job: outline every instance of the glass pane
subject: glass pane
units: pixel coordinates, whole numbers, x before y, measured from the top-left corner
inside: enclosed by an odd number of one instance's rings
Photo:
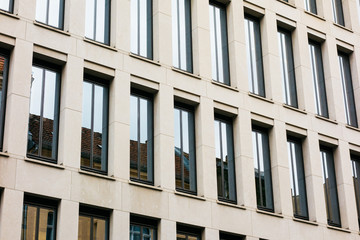
[[[104,162],[102,158],[102,149],[106,149],[106,146],[103,147],[103,135],[104,129],[106,132],[106,123],[103,121],[105,110],[103,107],[104,103],[104,88],[100,86],[96,85],[94,87],[94,103],[93,126],[93,168],[100,170],[105,170]]]
[[[11,12],[11,8],[12,2],[11,0],[4,0],[0,1],[0,9],[10,12]]]
[[[55,222],[56,218],[55,213],[54,211],[50,209],[40,208],[39,225],[39,227],[38,240],[53,240],[55,237]]]
[[[136,225],[131,225],[130,228],[130,240],[142,240],[141,237],[141,227]]]
[[[86,0],[86,10],[85,29],[85,35],[87,38],[95,40],[95,10],[95,0]]]
[[[83,90],[82,117],[82,129],[81,152],[81,166],[91,167],[91,157],[92,145],[91,141],[92,131],[92,108],[93,88],[93,84],[87,82],[83,82]]]
[[[105,13],[106,15],[105,2],[107,0],[96,0],[96,10],[95,16],[96,20],[95,27],[95,38],[94,40],[104,43],[105,43]]]
[[[60,9],[60,7],[63,7],[62,0],[50,0],[49,3],[49,11],[48,24],[55,27],[60,28],[61,28],[60,24],[60,15],[62,12]]]
[[[48,0],[36,0],[36,21],[38,21],[47,24],[47,8]]]
[[[343,12],[342,4],[342,0],[332,0],[333,12],[333,14],[334,22],[343,26],[345,26]]]
[[[186,240],[186,235],[184,234],[177,233],[177,240]]]
[[[86,216],[79,216],[79,220],[78,235],[78,240],[88,240],[90,239],[91,229],[91,218]]]
[[[179,188],[183,188],[182,181],[182,163],[181,158],[182,154],[181,139],[181,131],[180,120],[181,122],[180,115],[180,111],[182,111],[178,109],[174,109],[174,123],[175,137],[174,135],[175,141],[174,143],[175,147],[174,151],[175,153],[175,165],[176,183],[176,187]]]
[[[138,138],[139,140],[138,121],[138,113],[139,109],[138,102],[138,97],[134,96],[131,96],[130,99],[130,177],[134,178],[138,178],[138,165],[139,149],[139,145]]]
[[[140,97],[140,120],[139,118],[140,124],[140,167],[140,179],[147,181],[151,181],[152,179],[152,122],[152,103],[148,100]]]
[[[106,240],[107,230],[107,221],[105,219],[93,218],[93,239],[100,240]]]
[[[221,149],[220,130],[220,122],[216,120],[215,120],[214,124],[215,128],[215,141],[216,159],[217,177],[217,182],[218,196],[221,197],[225,194],[224,193],[222,182],[222,160]]]
[[[8,60],[8,58],[0,55],[0,150],[2,149],[3,135],[3,130],[4,132],[3,125],[4,127],[5,107],[6,96],[7,80]]]
[[[22,234],[21,239],[31,240],[35,240],[36,234],[37,228],[36,230],[37,209],[36,207],[30,206],[26,204],[24,204],[23,215],[22,230]]]
[[[139,54],[139,50],[138,52],[139,46],[138,47],[139,40],[139,32],[138,28],[139,24],[138,19],[138,0],[131,0],[131,52],[138,54]]]

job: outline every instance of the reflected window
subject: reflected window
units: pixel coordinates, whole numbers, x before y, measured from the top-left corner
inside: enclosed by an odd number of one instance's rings
[[[202,230],[199,228],[190,226],[186,226],[178,224],[177,225],[177,235],[176,239],[179,240],[201,240],[201,234]]]
[[[215,81],[228,85],[230,85],[229,60],[228,53],[227,25],[226,14],[226,5],[216,4],[211,2],[209,6],[210,28],[211,45],[212,79]]]
[[[59,29],[63,29],[63,25],[64,5],[64,0],[36,0],[36,21],[40,22],[45,24]]]
[[[32,196],[24,195],[24,201],[23,210],[22,223],[21,240],[40,240],[44,239],[49,240],[55,240],[56,234],[57,207],[58,203],[56,200],[44,199]]]
[[[217,178],[217,182],[218,196],[219,200],[231,202],[236,203],[236,197],[235,174],[235,163],[233,143],[233,130],[232,121],[229,119],[220,118],[216,117],[214,122],[215,130],[215,137],[216,159]]]
[[[292,43],[291,32],[284,29],[278,28],[278,40],[280,55],[281,73],[283,84],[283,95],[285,104],[297,108],[298,108],[296,87],[295,72],[293,57]]]
[[[83,85],[82,121],[81,154],[81,169],[99,172],[105,174],[107,170],[107,160],[108,150],[107,152],[108,136],[108,86],[99,82],[89,81],[93,78],[86,75]]]
[[[194,115],[194,112],[188,108],[184,108],[180,106],[176,106],[174,110],[174,118],[175,140],[175,164],[176,186],[176,190],[184,191],[196,194],[196,165],[195,142]]]
[[[131,52],[149,59],[153,59],[153,51],[152,20],[152,0],[131,0]]]
[[[342,85],[343,94],[345,107],[345,111],[347,124],[354,127],[358,127],[358,123],[355,102],[354,93],[351,73],[349,56],[347,54],[340,52],[338,52],[338,54],[340,69]]]
[[[268,134],[267,130],[254,126],[253,127],[252,133],[253,149],[254,162],[255,178],[256,189],[257,203],[257,207],[260,209],[273,212],[274,211],[273,198],[272,182],[271,169],[270,154]]]
[[[343,11],[342,0],[331,0],[332,3],[333,17],[334,22],[340,25],[345,26]]]
[[[89,206],[80,205],[79,212],[78,238],[78,240],[109,240],[109,225],[110,211],[96,208],[87,207]]]
[[[305,7],[306,11],[310,12],[314,14],[317,14],[317,9],[316,0],[305,0]]]
[[[0,3],[0,10],[1,10],[11,13],[13,12],[13,0],[1,0]]]
[[[153,109],[153,105],[152,96],[148,95],[148,94],[136,91],[132,91],[130,99],[130,178],[134,180],[152,184],[154,180],[153,175]]]
[[[60,83],[60,74],[59,69],[46,67],[39,65],[35,65],[32,67],[31,86],[30,101],[29,120],[28,133],[27,156],[34,158],[40,158],[44,160],[56,162],[57,154],[58,132],[59,119]]]
[[[263,72],[263,64],[261,43],[260,30],[260,24],[259,20],[250,16],[245,16],[245,35],[246,39],[247,61],[248,72],[249,90],[253,93],[265,97],[264,77]]]
[[[307,203],[306,186],[305,179],[303,158],[302,149],[302,144],[301,140],[289,136],[287,141],[288,149],[289,170],[290,176],[291,190],[293,209],[294,217],[305,219],[308,220],[308,210]]]
[[[8,55],[3,55],[0,51],[0,151],[3,151],[3,139],[4,133],[5,115],[6,99],[8,74],[8,70],[9,60]]]
[[[335,169],[334,161],[333,156],[333,150],[330,148],[320,146],[320,153],[322,169],[323,177],[323,186],[326,203],[327,220],[328,224],[332,226],[341,227],[340,216],[337,187]]]
[[[316,107],[316,113],[321,116],[328,118],[329,116],[328,111],[326,91],[325,81],[322,58],[321,45],[318,43],[311,41],[309,41],[309,47],[311,63],[312,76],[313,80],[314,88],[314,92]]]
[[[146,218],[144,218],[137,216],[130,215],[130,240],[157,240],[157,227],[158,223],[157,220]]]
[[[191,33],[192,29],[191,24],[191,13],[190,9],[191,4],[191,0],[172,0],[172,34],[173,56],[173,61],[174,67],[191,73],[193,72],[192,63],[192,37]]]
[[[360,157],[357,155],[351,155],[352,172],[353,182],[356,200],[357,209],[358,217],[358,223],[360,228]]]
[[[110,39],[110,0],[86,0],[86,8],[85,31],[85,37],[92,40],[109,45]]]

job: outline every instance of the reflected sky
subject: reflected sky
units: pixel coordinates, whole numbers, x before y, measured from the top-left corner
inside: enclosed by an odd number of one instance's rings
[[[11,10],[9,9],[10,5],[10,0],[1,0],[0,3],[0,9],[2,9],[6,11],[7,11]]]
[[[61,28],[59,18],[60,20],[60,2],[64,0],[37,0],[36,3],[36,20],[43,23],[59,28]]]

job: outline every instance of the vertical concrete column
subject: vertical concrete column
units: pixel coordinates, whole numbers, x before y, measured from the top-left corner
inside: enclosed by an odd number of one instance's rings
[[[0,210],[1,208],[0,215],[0,240],[20,239],[21,237],[22,216],[23,206],[23,199],[24,193],[22,192],[6,188],[3,193],[2,196]]]
[[[210,240],[219,240],[219,231],[215,229],[205,228],[203,232],[203,239]]]
[[[167,220],[168,219],[162,219],[159,225],[159,231],[158,229],[159,236],[159,240],[176,240],[176,222]]]
[[[336,177],[338,193],[339,204],[342,228],[350,229],[358,232],[359,225],[358,227],[357,214],[355,210],[357,206],[355,201],[353,181],[352,176],[352,170],[350,158],[349,145],[346,141],[339,140],[339,144],[337,148],[334,152],[334,157]]]
[[[59,205],[58,212],[57,232],[57,239],[60,240],[74,240],[78,239],[78,233],[79,211],[79,203],[62,199]]]
[[[112,15],[114,14],[116,16],[111,20],[116,21],[116,28],[115,33],[110,33],[112,38],[114,37],[115,46],[120,49],[126,52],[130,52],[131,34],[131,0],[120,0],[118,1],[112,1],[117,3],[113,5],[115,5],[114,8],[114,12]]]
[[[86,6],[86,0],[77,0],[75,1],[66,1],[64,2],[70,3],[68,7],[67,5],[66,7],[69,12],[67,13],[69,25],[68,27],[68,31],[73,34],[82,37],[86,36],[85,35],[85,28],[86,24],[85,20]]]
[[[195,113],[197,122],[195,122],[196,136],[197,168],[198,195],[208,198],[217,199],[217,190],[216,169],[215,150],[214,127],[214,115],[213,102],[210,98],[202,97],[200,99],[200,103]]]
[[[20,39],[16,39],[15,47],[10,57],[10,61],[8,83],[7,99],[6,114],[4,134],[4,147],[3,145],[4,152],[7,152],[25,157],[26,153],[28,132],[29,105],[32,70],[33,44]]]
[[[159,92],[156,95],[154,101],[154,172],[155,186],[161,186],[168,189],[175,190],[175,171],[174,148],[174,122],[173,115],[174,107],[173,88],[170,86],[164,84],[160,84]]]
[[[108,170],[110,176],[112,175],[127,180],[129,179],[130,163],[130,157],[129,153],[130,145],[130,91],[130,75],[131,74],[117,70],[115,72],[115,77],[112,81],[110,86],[109,125],[109,156],[108,154],[109,164]]]
[[[270,154],[271,160],[272,181],[273,185],[274,205],[276,213],[281,213],[285,215],[291,216],[293,215],[291,195],[290,196],[291,191],[288,159],[286,130],[285,123],[277,120],[275,120],[273,129],[269,133]]]
[[[172,25],[171,10],[171,6],[172,0],[154,0],[153,3],[153,46],[154,60],[166,65],[172,66]]]
[[[193,60],[194,74],[199,75],[204,78],[208,80],[212,80],[211,57],[210,35],[209,14],[209,2],[201,0],[192,0],[191,3],[192,25],[192,34],[193,42],[192,40],[193,48]]]
[[[58,162],[71,167],[80,168],[81,142],[82,110],[82,99],[83,77],[83,66],[84,64],[83,59],[81,59],[72,55],[68,55],[67,62],[63,70],[61,82],[60,111],[59,137],[58,148]]]
[[[318,222],[323,224],[327,224],[327,219],[325,201],[323,186],[323,181],[321,163],[319,143],[318,134],[313,131],[308,131],[307,138],[304,140],[303,147],[304,168],[305,174],[308,205],[309,219],[311,221]]]
[[[110,220],[110,238],[111,240],[124,239],[129,239],[130,231],[129,233],[130,225],[130,216],[129,212],[124,212],[116,210],[113,210]]]

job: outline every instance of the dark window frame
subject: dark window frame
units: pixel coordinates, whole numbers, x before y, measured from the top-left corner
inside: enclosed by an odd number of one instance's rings
[[[155,239],[151,239],[151,240],[155,240],[157,239],[159,235],[158,232],[158,228],[159,220],[151,217],[143,216],[135,214],[130,214],[130,227],[133,226],[137,226],[141,228],[141,234],[140,232],[141,238],[142,240],[143,238],[143,227],[148,228],[152,228],[154,231],[155,235]],[[130,233],[131,235],[131,232]]]
[[[350,153],[350,159],[352,167],[353,183],[354,187],[355,199],[357,208],[358,220],[358,225],[360,229],[360,155],[358,154]]]
[[[245,236],[243,235],[232,233],[221,231],[219,231],[219,240],[245,240]]]
[[[7,94],[8,76],[10,67],[9,66],[10,56],[10,52],[0,48],[0,57],[2,57],[5,59],[4,61],[2,87],[2,95],[0,101],[1,101],[0,108],[0,152],[4,151],[3,150],[4,136],[5,128],[6,112]]]
[[[105,220],[106,227],[105,232],[105,240],[109,240],[110,230],[110,220],[111,210],[98,207],[92,206],[85,204],[80,204],[79,209],[79,218],[81,216],[90,218],[90,240],[96,240],[93,236],[93,222],[94,218],[102,219]]]
[[[94,15],[92,15],[92,19],[94,24],[94,34],[93,38],[88,36],[86,36],[86,29],[85,32],[85,38],[95,42],[109,46],[110,46],[111,34],[111,10],[112,0],[106,0],[105,0],[105,4],[104,25],[104,42],[99,41],[95,39],[96,37],[96,21],[97,21],[95,12]],[[94,2],[95,6],[96,4],[96,0]],[[108,1],[108,8],[106,3]],[[96,5],[95,7],[95,11],[96,13]],[[86,20],[85,23],[86,25]]]
[[[305,10],[311,13],[316,15],[318,14],[317,9],[317,1],[315,0],[304,0],[306,1],[305,6]],[[307,8],[308,6],[308,10]]]
[[[202,236],[203,228],[186,224],[178,223],[176,225],[176,233],[179,234],[183,234],[187,236],[188,237],[189,235],[193,237],[196,237],[200,240],[202,239]]]
[[[64,30],[64,25],[65,7],[65,1],[67,0],[60,0],[59,13],[59,17],[58,21],[59,27],[54,26],[49,24],[49,5],[51,0],[46,0],[47,2],[46,17],[46,22],[45,22],[38,20],[35,19],[36,22],[47,25],[47,26],[61,30]],[[36,6],[38,3],[39,2],[36,2]]]
[[[0,11],[8,12],[9,13],[13,14],[14,8],[14,0],[9,0],[9,9],[8,10],[4,9],[0,9]]]
[[[342,0],[332,0],[332,5],[333,21],[337,24],[341,25],[341,26],[345,27],[345,18],[343,9]]]

